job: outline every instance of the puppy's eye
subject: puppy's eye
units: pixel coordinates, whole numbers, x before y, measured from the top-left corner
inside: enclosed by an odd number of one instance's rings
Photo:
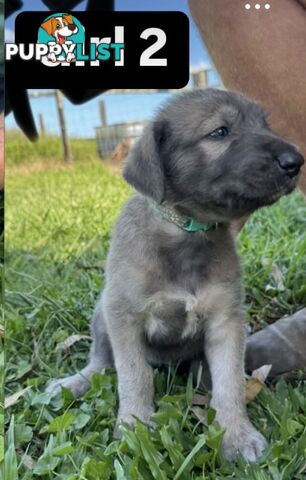
[[[58,23],[56,26],[58,29],[62,26]]]
[[[227,127],[226,127],[223,126],[218,128],[209,134],[209,137],[215,138],[219,138],[226,137],[228,134],[229,133]]]

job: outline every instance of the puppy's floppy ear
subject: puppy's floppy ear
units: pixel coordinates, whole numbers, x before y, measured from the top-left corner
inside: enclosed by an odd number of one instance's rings
[[[48,35],[52,35],[53,30],[54,18],[52,17],[43,23],[41,25],[42,28],[45,29],[48,34]]]
[[[141,137],[136,143],[129,154],[123,172],[123,176],[127,182],[131,184],[134,188],[143,194],[152,198],[159,203],[163,201],[165,194],[165,172],[161,152],[162,146],[165,140],[166,132],[164,121],[155,121],[146,126]]]
[[[63,15],[63,19],[65,19],[68,23],[69,24],[74,24],[74,22],[72,16],[73,15]]]

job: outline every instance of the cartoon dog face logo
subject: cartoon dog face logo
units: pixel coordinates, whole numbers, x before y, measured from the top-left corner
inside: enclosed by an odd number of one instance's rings
[[[67,13],[56,13],[46,18],[40,25],[38,33],[38,43],[44,43],[48,45],[52,51],[41,60],[46,66],[56,66],[62,63],[70,63],[76,61],[75,48],[74,50],[75,44],[80,44],[84,45],[85,39],[85,29],[77,18]]]
[[[74,21],[72,16],[63,14],[63,16],[52,17],[45,21],[41,26],[48,34],[52,36],[56,39],[57,43],[62,44],[66,42],[67,38],[74,34],[78,33],[78,28]]]

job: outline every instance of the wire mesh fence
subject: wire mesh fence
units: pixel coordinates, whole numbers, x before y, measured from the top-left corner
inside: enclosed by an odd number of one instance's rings
[[[40,135],[40,141],[47,137],[55,137],[60,139],[63,159],[70,162],[73,158],[73,150],[70,143],[75,139],[90,139],[95,141],[96,153],[103,159],[118,155],[118,149],[128,150],[134,141],[140,136],[147,121],[151,119],[163,102],[182,90],[112,90],[82,105],[73,105],[56,90],[30,90],[29,94],[33,113],[36,123],[39,127]],[[186,89],[193,89],[211,87],[221,88],[219,77],[212,68],[206,67],[191,72],[190,81]],[[13,117],[8,117],[6,124],[7,131],[15,127]]]

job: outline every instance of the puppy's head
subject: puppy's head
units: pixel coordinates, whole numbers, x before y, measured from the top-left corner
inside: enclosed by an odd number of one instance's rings
[[[78,27],[74,24],[73,19],[71,15],[64,15],[60,17],[52,17],[44,22],[41,26],[43,28],[47,31],[48,34],[54,36],[57,40],[61,44],[65,43],[65,39],[70,36],[78,32]]]
[[[183,213],[199,219],[222,221],[238,218],[253,211],[262,206],[271,204],[283,195],[290,193],[296,186],[299,172],[304,160],[296,147],[271,130],[261,107],[237,93],[209,89],[177,95],[161,110],[154,121],[146,127],[142,136],[130,153],[124,172],[125,179],[139,191],[160,203],[165,200],[173,205]]]

